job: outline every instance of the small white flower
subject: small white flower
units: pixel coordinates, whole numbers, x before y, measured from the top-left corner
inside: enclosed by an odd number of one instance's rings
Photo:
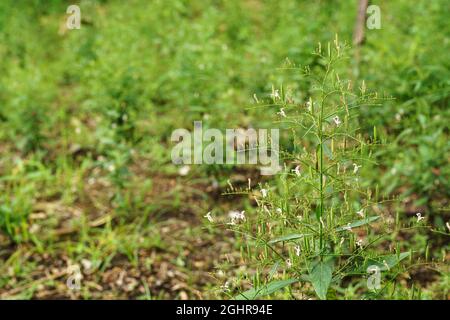
[[[336,126],[340,126],[341,122],[340,118],[336,115],[333,119],[333,120],[336,125]]]
[[[224,292],[228,292],[230,290],[229,287],[229,281],[227,281],[224,283],[225,284],[221,286],[221,290]]]
[[[108,165],[107,169],[109,170],[107,171],[113,172],[117,169],[115,168],[114,164],[110,164],[111,165]]]
[[[296,246],[295,247],[295,252],[297,256],[300,256],[301,250],[300,246],[298,245]]]
[[[211,212],[209,212],[204,216],[207,220],[208,219],[209,222],[213,223],[214,221],[214,220],[211,215]]]
[[[235,225],[237,221],[242,220],[243,222],[246,218],[245,217],[245,211],[240,211],[242,212],[236,211],[230,211],[229,214],[228,214],[231,220],[231,222],[227,224],[231,225]]]
[[[228,216],[232,219],[234,218],[235,220],[240,214],[240,212],[235,210],[230,211],[228,212]]]
[[[280,208],[276,208],[276,213],[281,214],[282,213],[282,209]]]
[[[359,166],[355,163],[353,163],[353,168],[354,166],[353,171],[353,173],[356,174],[358,172],[359,168],[363,167],[360,165]]]
[[[300,170],[300,166],[298,165],[294,168],[296,169],[291,170],[298,176],[302,175],[301,174]]]
[[[261,193],[263,198],[266,198],[268,193],[268,190],[266,189],[261,189]]]
[[[190,167],[188,166],[184,166],[180,167],[178,171],[179,175],[184,176],[185,176],[189,173],[190,169]]]
[[[417,222],[419,222],[424,219],[426,218],[422,216],[420,212],[419,212],[417,213],[416,214],[417,218]]]
[[[364,211],[365,210],[361,209],[360,210],[356,212],[360,217],[364,218],[365,214],[364,215]]]
[[[270,95],[273,100],[277,100],[281,98],[279,92],[279,90],[278,89],[274,90],[273,88],[271,95]]]
[[[292,267],[292,263],[290,259],[287,259],[286,262],[287,267],[290,268]]]
[[[323,220],[321,216],[319,219],[321,224],[324,229],[325,227],[325,225]]]
[[[361,249],[363,246],[363,240],[362,239],[358,239],[356,243],[356,245],[360,247]]]
[[[312,108],[313,102],[312,104],[312,99],[310,98],[306,103],[307,108],[309,112],[312,112]]]
[[[276,113],[282,117],[286,118],[286,114],[285,113],[284,108],[280,108],[280,111]]]

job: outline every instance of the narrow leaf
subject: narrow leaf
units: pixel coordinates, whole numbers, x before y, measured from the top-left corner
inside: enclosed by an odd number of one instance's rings
[[[277,291],[298,281],[298,279],[288,279],[286,280],[281,280],[273,281],[261,287],[257,288],[253,288],[242,293],[241,293],[232,299],[236,300],[251,300],[266,295],[268,295]]]
[[[373,216],[364,219],[355,221],[344,226],[343,226],[336,228],[337,233],[338,232],[347,230],[350,228],[354,228],[362,226],[370,223],[379,219],[381,217],[379,216]]]
[[[305,236],[304,234],[290,234],[288,235],[279,237],[269,241],[269,242],[267,243],[272,244],[280,242],[293,240],[301,238]]]
[[[401,262],[401,261],[410,256],[410,252],[403,252],[398,255],[396,254],[382,256],[378,257],[375,259],[370,259],[366,262],[364,270],[369,266],[374,265],[378,266],[383,272],[392,268]]]

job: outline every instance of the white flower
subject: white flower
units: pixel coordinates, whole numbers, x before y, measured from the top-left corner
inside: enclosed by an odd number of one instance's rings
[[[419,212],[417,213],[416,214],[417,218],[417,222],[419,222],[424,219],[426,218],[422,216],[420,212]]]
[[[291,170],[298,176],[299,176],[301,175],[300,170],[300,165],[298,165],[294,168],[296,169]]]
[[[110,164],[111,165],[108,165],[107,169],[109,170],[107,171],[113,172],[117,169],[115,168],[114,164]]]
[[[281,214],[282,213],[282,209],[280,208],[276,208],[276,213]]]
[[[227,224],[231,225],[235,225],[237,221],[242,220],[243,222],[246,218],[245,217],[245,211],[240,211],[242,212],[236,211],[230,211],[229,214],[228,214],[231,220],[231,222]]]
[[[360,247],[361,249],[363,246],[363,240],[362,239],[358,239],[356,243],[356,245]]]
[[[228,292],[230,290],[229,287],[229,281],[227,281],[224,283],[225,284],[221,286],[221,290],[225,292]]]
[[[279,115],[280,115],[280,116],[285,118],[286,116],[284,109],[285,108],[280,108],[280,111],[276,113]]]
[[[190,167],[188,166],[184,166],[180,167],[178,171],[179,175],[184,176],[185,176],[189,173],[190,169]]]
[[[214,221],[211,215],[211,212],[209,212],[204,216],[207,220],[208,219],[209,222],[213,223]]]
[[[298,245],[296,246],[295,247],[295,252],[297,256],[300,256],[301,250],[300,246]]]
[[[321,224],[324,229],[325,227],[325,225],[323,220],[321,216],[319,219]]]
[[[290,268],[292,267],[292,263],[290,259],[287,259],[286,262],[287,267]]]
[[[364,218],[365,214],[364,216],[364,211],[365,210],[361,209],[360,210],[356,212],[360,217]]]
[[[400,122],[402,119],[404,112],[403,108],[402,110],[401,108],[397,114],[396,112],[395,118],[397,122]]]
[[[348,231],[352,231],[352,228],[350,223],[349,223],[343,228]]]
[[[268,193],[268,190],[266,189],[261,189],[261,193],[263,198],[266,198]]]
[[[359,168],[363,167],[360,165],[359,166],[355,163],[353,163],[353,168],[354,166],[353,173],[356,174],[358,172]]]
[[[340,118],[336,115],[333,119],[334,123],[335,121],[336,126],[338,126],[342,123],[341,122]]]
[[[311,100],[310,100],[306,102],[306,104],[308,111],[312,112],[312,104]]]
[[[272,99],[277,100],[281,98],[279,92],[279,91],[277,88],[276,90],[272,89],[272,91],[271,95],[270,95]]]
[[[230,211],[228,212],[228,216],[232,219],[234,218],[235,220],[240,214],[240,212],[235,210]]]

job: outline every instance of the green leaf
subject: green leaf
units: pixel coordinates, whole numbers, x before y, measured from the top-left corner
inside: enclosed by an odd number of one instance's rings
[[[337,232],[344,231],[348,230],[348,228],[354,228],[362,226],[370,223],[379,219],[381,217],[379,216],[374,216],[359,220],[358,220],[344,226],[343,226],[336,228],[336,230]]]
[[[401,261],[410,256],[410,252],[403,252],[398,255],[396,254],[382,256],[378,257],[375,259],[369,259],[365,264],[364,271],[368,267],[372,265],[375,265],[379,267],[381,271],[386,271],[392,268],[401,262]]]
[[[332,279],[332,274],[334,267],[333,259],[326,261],[319,261],[312,269],[309,275],[309,277],[317,294],[320,299],[325,300],[328,290],[330,284]]]
[[[280,242],[293,240],[301,238],[307,235],[304,234],[289,234],[291,235],[282,236],[269,241],[269,242],[267,243],[272,244]],[[306,234],[308,235],[310,234]]]
[[[242,293],[241,293],[233,298],[235,300],[250,300],[255,299],[259,297],[273,293],[281,289],[294,283],[300,281],[297,279],[289,279],[285,280],[281,280],[273,281],[261,287],[257,288],[253,288]]]
[[[410,252],[402,252],[404,253],[380,256],[366,260],[362,265],[358,266],[352,271],[346,274],[349,275],[359,275],[367,273],[367,268],[371,266],[375,266],[379,267],[380,271],[387,271],[394,267],[406,258],[410,256]]]
[[[269,270],[268,278],[271,279],[272,279],[272,278],[277,271],[279,267],[280,263],[280,260],[278,260],[272,267],[270,271]]]
[[[325,142],[323,145],[323,149],[326,155],[329,159],[333,159],[332,151],[331,150]]]

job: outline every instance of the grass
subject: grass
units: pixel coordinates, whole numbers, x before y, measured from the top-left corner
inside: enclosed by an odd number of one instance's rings
[[[415,299],[449,299],[448,247],[450,148],[447,120],[449,115],[448,7],[444,0],[411,2],[404,0],[380,4],[382,29],[366,31],[367,40],[361,48],[360,65],[356,65],[351,47],[345,59],[332,67],[335,73],[361,87],[362,83],[385,99],[372,106],[364,102],[349,119],[338,113],[346,132],[365,142],[362,147],[340,155],[351,171],[355,156],[360,157],[359,184],[345,198],[329,196],[328,183],[316,176],[313,155],[319,155],[318,172],[322,177],[330,160],[324,139],[325,118],[339,102],[324,105],[317,114],[319,143],[303,138],[305,122],[297,122],[296,109],[282,101],[269,101],[273,87],[303,103],[316,94],[314,81],[295,69],[306,65],[318,77],[329,69],[322,56],[312,54],[320,41],[323,54],[337,33],[342,43],[350,43],[356,14],[355,2],[299,1],[127,1],[79,1],[83,22],[80,30],[65,29],[67,1],[32,1],[25,2],[1,1],[0,8],[0,298],[78,298],[195,299],[236,297],[251,289],[260,298]],[[185,176],[170,161],[171,133],[175,128],[192,128],[193,120],[202,120],[205,128],[279,127],[288,172],[275,177],[264,177],[252,166],[193,165]],[[344,268],[348,254],[361,263],[387,256],[411,253],[383,275],[381,291],[369,292],[365,286],[367,273],[357,275]],[[359,228],[340,246],[336,228],[354,222],[361,204],[381,219]],[[308,212],[306,221],[319,236],[294,244],[298,240],[268,244],[273,238],[306,231],[293,220],[298,212]],[[314,285],[316,262],[331,254],[336,257],[329,287]],[[231,229],[221,225],[231,210],[246,210],[247,223]],[[82,274],[80,290],[67,290],[68,268],[78,264]],[[290,210],[283,221],[273,211],[269,217],[262,205]],[[359,237],[371,246],[365,250],[354,249]],[[299,180],[291,170],[301,163],[302,175]],[[212,224],[203,216],[210,210],[218,223]],[[276,118],[282,106],[290,119]],[[261,109],[253,97],[272,105]],[[261,199],[260,189],[269,189],[269,198]],[[268,253],[275,247],[283,262]],[[288,284],[276,282],[294,278],[301,281]],[[301,260],[295,253],[295,245],[301,245]],[[267,223],[273,224],[272,234],[266,233]],[[285,259],[291,259],[292,268],[286,268]],[[417,223],[416,212],[426,217]],[[313,166],[310,173],[302,161]],[[313,250],[317,238],[319,253]],[[295,120],[294,128],[286,120]]]

